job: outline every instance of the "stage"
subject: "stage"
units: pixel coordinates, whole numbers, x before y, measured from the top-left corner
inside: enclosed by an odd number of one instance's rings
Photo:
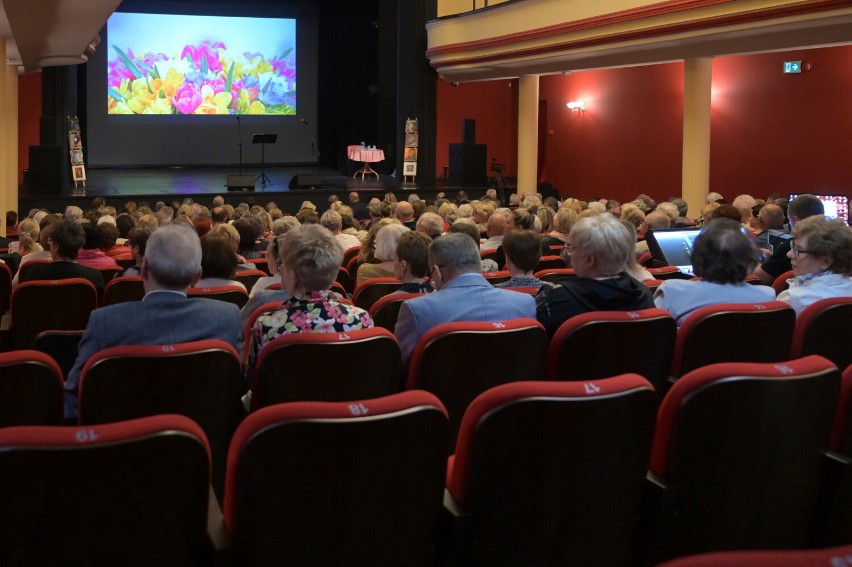
[[[157,201],[169,202],[189,198],[208,206],[215,195],[222,195],[227,203],[236,205],[242,202],[264,205],[272,200],[285,212],[295,213],[304,200],[311,200],[322,210],[332,194],[345,201],[351,191],[358,191],[363,202],[375,197],[382,198],[386,192],[394,192],[400,201],[413,192],[425,200],[435,199],[439,192],[445,192],[449,198],[455,198],[459,190],[464,189],[472,200],[485,194],[487,187],[461,187],[440,179],[429,186],[413,183],[403,183],[401,179],[390,175],[368,176],[364,179],[331,168],[308,165],[304,166],[266,167],[264,172],[270,181],[264,185],[257,179],[254,191],[228,191],[228,176],[241,175],[238,167],[104,168],[89,168],[85,190],[70,187],[58,195],[31,195],[22,189],[19,198],[19,213],[24,214],[32,208],[44,208],[52,212],[62,212],[67,205],[74,204],[84,209],[88,208],[93,197],[104,197],[109,205],[121,210],[127,201],[146,202],[153,206]],[[242,174],[256,179],[261,173],[260,167],[243,167]],[[515,189],[505,188],[506,195]]]

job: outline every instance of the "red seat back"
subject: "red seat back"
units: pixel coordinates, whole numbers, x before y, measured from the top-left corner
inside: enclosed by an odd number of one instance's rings
[[[516,382],[495,387],[478,396],[465,412],[454,457],[448,471],[448,491],[467,518],[473,543],[464,564],[481,565],[507,565],[600,564],[601,552],[605,549],[607,565],[641,565],[642,542],[640,537],[642,498],[658,401],[649,381],[633,373],[612,378],[582,382]]]
[[[450,416],[450,432],[449,453],[454,449],[456,435],[464,412],[476,396],[495,386],[511,382],[540,378],[544,376],[548,343],[547,334],[542,325],[533,319],[522,318],[498,322],[458,322],[441,324],[428,331],[418,341],[411,356],[406,389],[421,389],[434,393],[444,404]]]
[[[203,565],[210,556],[210,545],[206,533],[209,490],[209,451],[203,430],[191,420],[181,416],[164,415],[108,425],[80,427],[15,427],[0,429],[0,480],[4,494],[0,501],[0,556],[7,565],[95,565],[121,558],[131,558],[134,564]]]
[[[435,397],[425,392],[407,392],[377,399],[341,402],[303,402],[274,405],[251,414],[238,429],[229,452],[226,498],[224,505],[225,521],[234,539],[239,564],[256,565],[286,557],[291,564],[340,565],[354,560],[363,565],[432,565],[438,515],[441,508],[445,462],[446,412]]]
[[[689,314],[678,330],[670,375],[677,377],[705,365],[723,362],[779,362],[787,359],[796,321],[795,312],[787,303],[776,301],[752,304],[721,304],[702,307]]]

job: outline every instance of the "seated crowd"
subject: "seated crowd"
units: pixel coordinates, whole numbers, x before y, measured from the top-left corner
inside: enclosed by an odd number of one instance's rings
[[[243,204],[233,207],[217,196],[209,208],[194,202],[145,204],[127,203],[121,212],[102,204],[87,212],[70,205],[62,216],[35,209],[14,227],[18,239],[7,242],[27,268],[16,273],[13,286],[32,280],[86,278],[102,293],[106,277],[142,276],[145,299],[94,310],[80,344],[79,357],[67,380],[68,418],[76,415],[76,387],[83,364],[98,350],[117,344],[164,344],[218,337],[247,352],[248,373],[264,346],[283,334],[310,332],[345,332],[373,326],[371,315],[332,288],[344,263],[344,253],[361,247],[348,268],[358,286],[378,276],[400,281],[399,293],[423,294],[401,304],[395,331],[405,363],[419,338],[438,324],[455,321],[497,321],[525,317],[537,319],[551,337],[568,318],[591,311],[632,311],[658,306],[670,312],[679,324],[695,309],[711,304],[764,302],[776,299],[774,288],[745,282],[751,276],[768,285],[790,269],[795,274],[779,297],[799,311],[820,298],[852,295],[852,230],[841,221],[824,219],[821,201],[810,195],[760,202],[744,194],[729,204],[713,193],[697,219],[689,219],[685,201],[677,198],[658,204],[645,194],[624,205],[612,200],[586,202],[572,198],[542,201],[539,195],[512,196],[506,208],[490,193],[479,200],[454,202],[442,196],[430,203],[413,196],[399,203],[392,193],[364,205],[354,192],[346,205],[335,198],[321,215],[308,200],[290,216],[271,202],[265,207]],[[691,256],[695,278],[670,279],[655,289],[643,283],[654,278],[637,260],[647,249],[643,238],[650,229],[702,226]],[[186,300],[188,288],[232,285],[243,288],[250,297],[240,312],[234,305],[207,299],[202,310]],[[549,282],[535,277],[540,258],[558,254],[573,271]],[[268,273],[249,289],[236,278],[240,271],[259,268]],[[767,231],[783,230],[790,227],[790,235],[770,249]],[[483,274],[506,269],[509,280],[493,286]],[[243,329],[252,321],[248,344],[243,345]]]

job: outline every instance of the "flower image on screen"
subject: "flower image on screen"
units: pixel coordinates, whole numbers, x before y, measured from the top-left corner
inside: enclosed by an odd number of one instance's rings
[[[126,13],[116,12],[109,18],[107,32],[107,97],[109,114],[296,115],[296,23],[295,19],[195,16]]]

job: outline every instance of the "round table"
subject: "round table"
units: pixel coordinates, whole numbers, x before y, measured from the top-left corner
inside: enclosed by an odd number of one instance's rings
[[[379,174],[371,168],[369,164],[385,160],[383,149],[371,149],[358,145],[350,145],[347,149],[349,159],[363,162],[363,166],[353,175],[353,179],[360,173],[363,181],[365,174],[375,174],[377,179],[379,179]]]

